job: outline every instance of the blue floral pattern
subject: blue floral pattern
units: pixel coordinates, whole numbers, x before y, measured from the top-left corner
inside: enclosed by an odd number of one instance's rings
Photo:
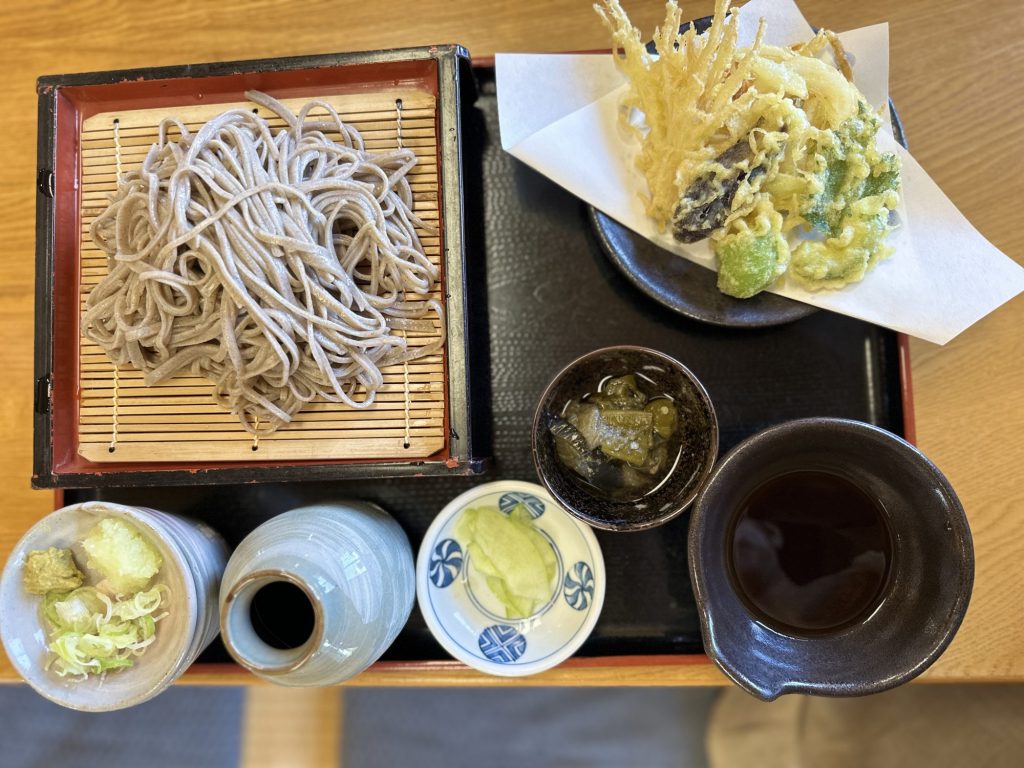
[[[568,605],[573,608],[580,611],[586,610],[590,604],[593,597],[595,582],[592,568],[585,562],[579,561],[566,573],[563,584],[563,594]]]
[[[444,539],[435,546],[429,565],[429,576],[432,583],[439,588],[444,588],[450,585],[460,573],[463,563],[463,557],[461,547],[458,542],[452,539]]]
[[[504,494],[500,497],[498,506],[501,511],[506,514],[510,514],[515,507],[520,504],[524,505],[529,512],[532,518],[536,519],[542,516],[545,510],[545,505],[543,501],[537,497],[531,494],[523,492],[510,492]]]
[[[478,640],[481,652],[492,662],[504,664],[513,663],[523,656],[526,650],[527,644],[526,638],[512,626],[504,625],[493,625],[484,629]]]

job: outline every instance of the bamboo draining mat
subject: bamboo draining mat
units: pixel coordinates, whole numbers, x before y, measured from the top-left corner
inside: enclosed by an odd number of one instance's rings
[[[290,425],[257,440],[211,400],[212,384],[203,378],[182,375],[155,386],[145,386],[142,374],[127,365],[116,371],[98,344],[79,338],[79,453],[88,460],[99,462],[186,462],[248,460],[413,459],[433,455],[445,445],[444,416],[447,405],[443,355],[434,355],[384,369],[385,384],[369,409],[353,409],[342,404],[315,401],[298,414]],[[97,114],[84,121],[81,131],[81,192],[80,307],[83,311],[87,294],[108,272],[106,257],[91,241],[89,228],[116,188],[119,159],[122,174],[139,166],[156,137],[160,120],[173,115],[194,132],[206,121],[232,107],[251,108],[267,119],[270,112],[249,102]],[[333,105],[344,121],[360,130],[368,150],[385,150],[401,144],[414,150],[419,161],[410,174],[415,212],[436,231],[418,230],[426,253],[435,264],[441,263],[438,224],[439,183],[435,129],[435,97],[420,91],[392,91],[380,93],[316,97]],[[435,335],[409,333],[410,347],[427,343],[441,332],[435,319]],[[286,99],[282,101],[296,111],[309,99]],[[276,130],[285,124],[276,116],[270,121]],[[440,289],[432,297],[442,299]]]

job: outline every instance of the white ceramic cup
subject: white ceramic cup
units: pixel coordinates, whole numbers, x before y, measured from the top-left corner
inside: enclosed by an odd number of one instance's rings
[[[372,504],[360,502],[341,502],[302,507],[282,514],[261,525],[241,542],[228,563],[221,589],[221,632],[226,649],[239,664],[268,681],[287,686],[318,686],[335,684],[355,676],[379,658],[395,639],[407,620],[414,602],[415,582],[412,550],[403,529],[385,512]],[[278,648],[262,639],[253,623],[252,604],[260,590],[275,582],[286,582],[298,588],[294,599],[308,600],[313,626],[308,638],[295,647]]]
[[[217,593],[227,558],[226,546],[218,534],[204,524],[151,509],[98,501],[65,506],[42,519],[27,532],[12,551],[0,580],[0,633],[7,654],[18,673],[41,695],[61,705],[81,711],[109,711],[133,706],[155,697],[179,677],[218,634]],[[97,522],[108,517],[121,518],[133,525],[161,554],[163,565],[151,583],[164,583],[170,588],[167,616],[157,623],[156,638],[131,668],[81,680],[60,677],[46,669],[48,639],[39,612],[42,597],[24,591],[21,572],[28,552],[52,547],[71,549],[80,568],[89,575],[81,542]]]

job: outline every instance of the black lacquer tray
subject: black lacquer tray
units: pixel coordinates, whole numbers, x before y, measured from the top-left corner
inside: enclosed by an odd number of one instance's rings
[[[394,514],[417,548],[433,517],[451,498],[477,484],[505,477],[535,481],[530,444],[532,414],[544,387],[563,365],[585,352],[614,343],[651,346],[681,360],[703,381],[719,413],[722,453],[752,432],[786,420],[810,416],[836,416],[864,420],[905,436],[909,422],[902,338],[894,332],[824,311],[783,326],[759,329],[727,329],[691,321],[647,299],[607,260],[591,229],[585,204],[500,149],[493,68],[476,68],[480,95],[475,105],[466,104],[464,176],[470,289],[486,300],[489,324],[490,404],[474,414],[491,424],[493,462],[485,475],[474,477],[410,477],[379,481],[309,482],[157,488],[109,488],[64,491],[64,503],[98,499],[158,507],[208,521],[234,546],[258,524],[290,508],[324,499],[359,498],[374,501]],[[642,533],[597,533],[604,553],[608,582],[606,600],[598,626],[577,655],[602,657],[701,653],[699,620],[689,582],[686,551],[688,513],[666,525]],[[430,634],[417,610],[384,660],[423,661],[447,658]],[[218,641],[201,657],[200,664],[230,660]]]

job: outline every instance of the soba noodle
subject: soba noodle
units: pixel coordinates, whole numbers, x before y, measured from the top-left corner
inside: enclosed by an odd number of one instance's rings
[[[399,148],[375,154],[365,150],[361,135],[324,102],[310,101],[297,115],[265,93],[249,92],[246,97],[279,115],[287,126],[274,134],[268,122],[247,109],[232,109],[210,120],[193,135],[179,120],[166,119],[141,168],[125,174],[108,208],[94,220],[91,238],[108,256],[110,272],[90,293],[83,321],[84,335],[98,343],[116,365],[131,363],[152,385],[184,371],[213,380],[216,403],[235,414],[248,431],[263,434],[275,431],[315,398],[367,408],[383,383],[382,367],[439,351],[443,337],[413,349],[397,331],[435,332],[431,312],[443,319],[441,305],[429,297],[439,274],[424,252],[415,228],[425,226],[414,213],[408,174],[417,162],[412,150]]]

